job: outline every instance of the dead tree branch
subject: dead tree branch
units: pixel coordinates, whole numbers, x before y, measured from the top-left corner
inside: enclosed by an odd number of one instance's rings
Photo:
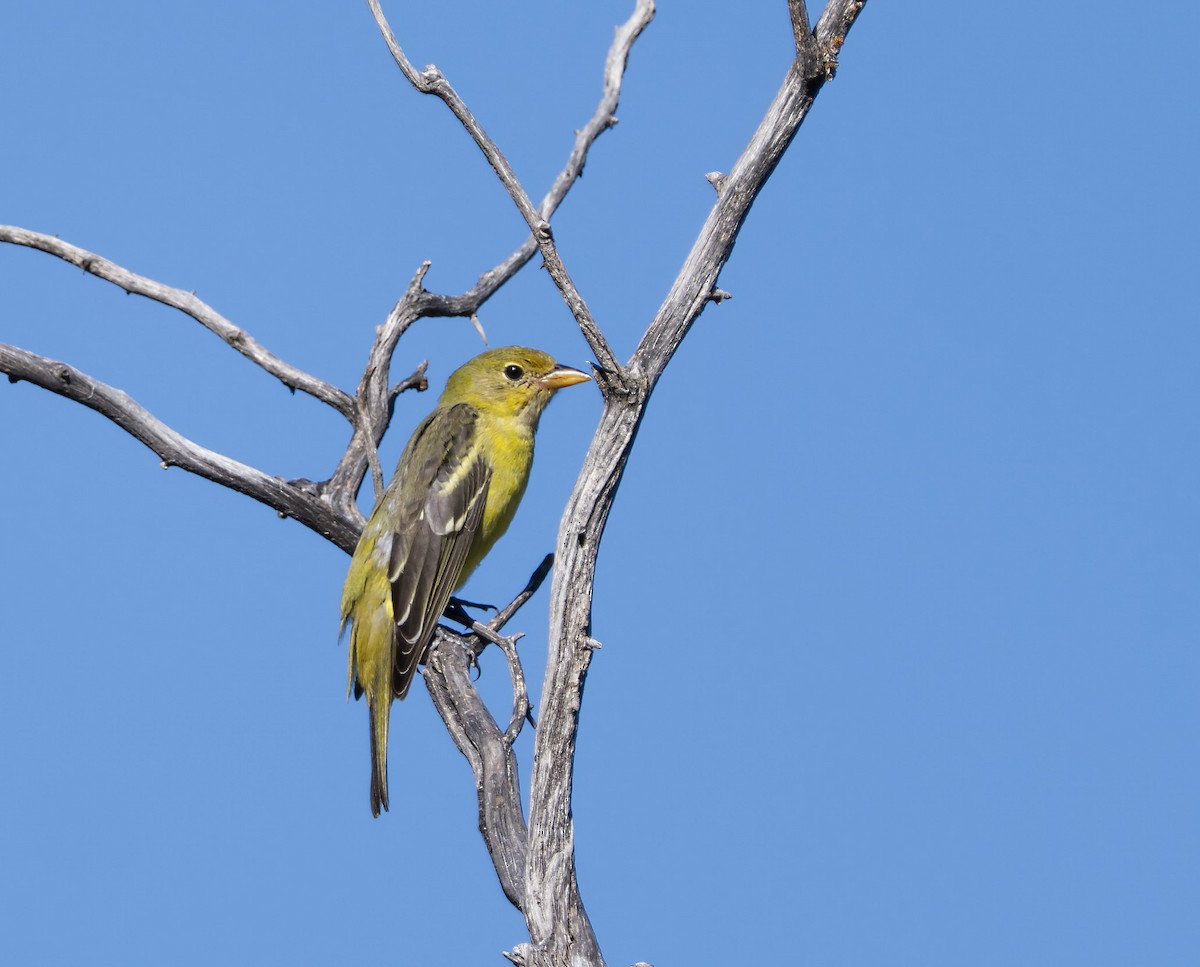
[[[179,310],[190,316],[247,358],[281,381],[292,391],[300,390],[326,403],[348,418],[353,417],[354,405],[350,396],[336,387],[290,365],[264,348],[251,336],[197,297],[194,293],[168,286],[130,271],[96,254],[51,236],[14,226],[0,225],[0,241],[29,247],[51,254],[119,287],[129,293],[142,296]]]
[[[429,291],[422,285],[430,264],[424,262],[378,331],[354,397],[294,367],[267,351],[243,330],[191,293],[142,277],[98,255],[51,236],[15,226],[0,226],[0,241],[37,249],[58,257],[127,290],[184,311],[286,385],[322,399],[347,417],[353,429],[346,450],[329,478],[323,481],[299,480],[288,485],[308,498],[299,501],[278,496],[280,480],[240,464],[189,441],[150,415],[124,393],[79,373],[67,364],[47,359],[48,370],[36,361],[44,358],[10,346],[11,371],[0,359],[0,372],[9,373],[10,381],[25,380],[71,398],[54,372],[69,371],[110,392],[94,408],[155,450],[165,461],[242,492],[305,524],[351,554],[364,520],[355,498],[373,461],[378,467],[376,450],[389,425],[396,395],[409,388],[425,389],[425,363],[398,384],[389,387],[389,374],[394,351],[405,331],[420,318],[471,316],[539,250],[532,236],[500,263],[482,274],[468,291],[453,296]],[[595,139],[614,125],[623,72],[631,46],[641,29],[619,28],[606,60],[602,95],[589,121],[579,130],[567,160],[537,209],[540,219],[549,220],[580,175]]]
[[[424,676],[428,692],[451,737],[470,765],[476,780],[480,830],[496,870],[503,891],[513,905],[522,910],[524,901],[527,831],[523,811],[517,762],[513,744],[515,739],[514,724],[502,732],[470,679],[469,668],[486,641],[491,639],[541,586],[554,560],[548,555],[535,571],[524,589],[484,627],[477,622],[475,633],[460,637],[440,628],[428,655]],[[522,720],[528,712],[528,699],[514,646],[511,656],[504,650],[513,669],[514,719],[520,709]]]
[[[728,259],[751,206],[793,138],[836,61],[836,52],[863,5],[863,0],[830,0],[818,24],[815,48],[803,44],[757,130],[719,187],[717,199],[679,274],[627,366],[627,393],[607,395],[601,420],[561,520],[551,592],[549,651],[532,769],[525,915],[537,964],[602,963],[581,908],[575,874],[571,799],[576,730],[586,673],[595,644],[591,636],[591,604],[596,558],[608,514],[651,392],[691,325],[711,300],[718,274]]]
[[[7,373],[10,383],[24,380],[92,409],[114,422],[156,453],[164,468],[176,466],[251,497],[273,508],[282,515],[296,519],[351,554],[357,541],[360,526],[333,512],[322,496],[319,486],[309,481],[289,481],[270,476],[257,469],[200,446],[163,423],[121,390],[99,381],[69,365],[7,344],[0,344],[0,372]]]
[[[377,0],[368,0],[380,30],[397,65],[416,90],[440,98],[465,128],[487,159],[528,225],[548,271],[558,287],[603,371],[620,374],[620,366],[600,329],[571,279],[557,251],[549,221],[533,204],[504,155],[439,69],[431,64],[419,73],[413,66],[400,46]],[[620,76],[624,70],[630,47],[654,15],[654,0],[638,0],[636,12],[618,32],[606,64],[605,79],[605,102],[611,97],[614,111]],[[610,111],[605,126],[610,126],[615,117]]]
[[[823,83],[834,74],[839,49],[865,0],[830,0],[814,32],[809,30],[806,5],[798,0],[789,3],[798,52],[764,118],[728,175],[709,176],[719,195],[683,267],[625,370],[618,365],[560,260],[547,224],[541,222],[503,155],[440,72],[434,66],[418,73],[401,50],[376,0],[368,1],[397,64],[416,90],[441,97],[483,152],[529,225],[551,273],[608,378],[600,380],[606,401],[600,424],[561,522],[557,548],[559,559],[552,586],[550,651],[543,695],[543,721],[536,737],[523,905],[532,943],[520,954],[531,964],[603,964],[603,959],[580,898],[574,870],[573,831],[570,808],[576,727],[584,680],[595,642],[590,636],[591,593],[596,556],[608,513],[647,401],[665,367],[706,304],[726,297],[715,286],[752,204],[792,140]],[[654,15],[652,1],[640,0],[631,22]],[[513,903],[520,890],[505,888]]]
[[[378,331],[354,396],[281,361],[193,294],[152,281],[56,238],[13,227],[0,227],[0,241],[39,248],[123,288],[186,312],[288,387],[305,391],[341,412],[352,425],[351,439],[328,481],[284,481],[205,449],[172,430],[122,392],[60,362],[13,347],[0,346],[0,370],[94,409],[155,450],[165,466],[177,465],[250,496],[297,519],[350,553],[363,523],[355,497],[372,466],[381,484],[376,448],[388,429],[397,392],[424,384],[424,364],[398,385],[388,385],[393,357],[401,336],[420,318],[471,315],[538,251],[596,357],[605,404],[600,422],[560,523],[552,584],[549,653],[534,749],[528,825],[524,816],[513,744],[530,707],[514,642],[495,633],[544,578],[548,562],[506,611],[465,639],[440,629],[428,657],[426,680],[435,705],[475,774],[479,805],[479,826],[506,896],[525,916],[531,942],[515,948],[512,956],[533,967],[604,964],[576,882],[571,799],[577,721],[586,674],[596,642],[591,638],[591,607],[596,558],[608,514],[648,401],[666,366],[705,306],[728,297],[716,284],[755,199],[791,142],[820,89],[836,72],[838,53],[866,0],[830,0],[812,29],[805,0],[787,0],[797,53],[761,122],[728,174],[709,173],[717,197],[677,276],[627,364],[619,363],[559,255],[548,220],[583,169],[591,144],[612,125],[631,46],[654,16],[654,0],[636,0],[633,15],[617,31],[606,61],[602,99],[590,120],[578,133],[566,165],[536,209],[498,147],[436,66],[416,71],[395,39],[377,0],[368,2],[396,64],[418,91],[440,97],[480,148],[532,233],[518,249],[459,296],[441,295],[423,288],[429,262],[422,264]],[[469,680],[469,662],[485,640],[496,640],[504,648],[513,681],[514,705],[508,728],[502,731]]]

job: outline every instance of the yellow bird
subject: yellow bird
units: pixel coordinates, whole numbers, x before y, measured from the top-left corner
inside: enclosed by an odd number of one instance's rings
[[[350,622],[348,691],[367,695],[371,743],[370,799],[373,816],[388,807],[386,762],[390,709],[393,698],[404,698],[452,593],[464,583],[509,525],[526,488],[534,452],[534,437],[541,413],[556,390],[588,380],[590,375],[558,363],[545,352],[521,347],[508,347],[486,351],[453,372],[436,408],[417,427],[401,455],[394,476],[363,529],[348,572],[341,601],[342,629]]]

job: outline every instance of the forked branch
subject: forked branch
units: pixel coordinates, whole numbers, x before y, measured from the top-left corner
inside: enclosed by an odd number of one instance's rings
[[[619,366],[562,264],[547,225],[538,216],[503,155],[441,73],[434,66],[418,73],[401,50],[376,0],[368,0],[397,64],[416,90],[440,97],[463,125],[492,166],[525,219],[552,275],[601,365],[606,402],[601,421],[560,525],[551,601],[550,645],[531,785],[529,833],[524,892],[506,885],[508,896],[523,909],[532,942],[513,951],[509,958],[528,965],[603,964],[603,959],[582,903],[575,878],[571,794],[577,717],[594,642],[589,633],[592,586],[598,546],[615,492],[650,394],[678,346],[707,304],[728,297],[715,286],[752,204],[794,136],[824,82],[834,75],[839,49],[865,0],[830,0],[815,30],[811,30],[804,0],[788,0],[797,54],[764,118],[728,175],[710,175],[719,196],[680,272],[626,368]],[[653,2],[640,0],[631,23],[653,16]]]
[[[397,65],[416,90],[440,98],[465,128],[487,159],[528,225],[548,271],[555,282],[604,372],[619,375],[621,368],[604,336],[570,277],[557,250],[547,215],[536,209],[505,156],[439,69],[431,64],[423,71],[416,71],[399,44],[377,0],[368,0],[380,30]],[[610,100],[614,111],[619,91],[619,79],[624,70],[630,47],[654,15],[654,0],[638,0],[634,15],[618,31],[606,65],[604,104]],[[616,117],[610,110],[603,126],[610,126]]]
[[[506,895],[524,914],[532,942],[516,946],[509,958],[532,967],[604,964],[575,879],[571,799],[576,727],[586,674],[596,642],[591,637],[592,584],[600,539],[647,401],[677,348],[705,306],[726,297],[716,283],[755,199],[791,142],[822,86],[836,72],[838,52],[866,0],[829,0],[814,28],[803,0],[787,0],[797,54],[756,131],[728,173],[708,176],[718,194],[703,227],[631,359],[621,365],[560,258],[548,221],[581,172],[594,139],[613,124],[630,47],[655,14],[653,0],[637,0],[633,15],[617,30],[605,66],[603,97],[591,119],[579,132],[566,165],[536,209],[504,156],[444,76],[434,66],[418,72],[409,62],[375,0],[368,0],[392,56],[414,88],[441,98],[481,149],[525,220],[531,234],[506,260],[480,275],[473,288],[459,295],[434,294],[423,287],[429,263],[422,264],[378,331],[354,396],[280,360],[193,294],[162,285],[51,236],[0,225],[0,241],[38,248],[123,288],[186,312],[288,387],[311,394],[343,414],[352,425],[351,441],[327,481],[285,481],[206,449],[172,430],[122,392],[60,362],[14,347],[0,346],[0,370],[90,407],[121,426],[156,452],[165,466],[177,465],[248,495],[300,521],[351,552],[363,523],[355,499],[389,424],[397,391],[424,383],[424,365],[396,386],[389,383],[397,342],[419,318],[471,315],[538,251],[597,359],[606,406],[560,525],[552,590],[549,654],[535,742],[528,827],[523,813],[513,743],[530,708],[516,648],[495,633],[537,586],[545,569],[505,612],[464,638],[439,629],[425,675],[435,705],[476,775],[481,830]],[[498,640],[508,659],[514,690],[512,719],[503,731],[482,703],[468,675],[470,659],[486,639]]]
[[[0,241],[44,251],[131,292],[185,312],[284,384],[323,400],[347,418],[353,428],[346,450],[328,479],[285,481],[198,445],[172,430],[119,390],[83,374],[66,363],[47,359],[17,347],[5,347],[0,366],[13,382],[24,380],[89,405],[152,448],[166,465],[180,467],[245,494],[306,525],[351,553],[364,520],[355,500],[370,465],[377,464],[376,449],[389,426],[396,394],[407,389],[425,389],[425,363],[396,385],[388,385],[393,355],[402,335],[420,318],[471,316],[539,250],[532,235],[499,264],[481,274],[469,291],[454,295],[431,292],[422,285],[430,264],[424,262],[378,331],[355,396],[290,365],[264,348],[246,332],[190,292],[141,276],[101,256],[54,237],[15,226],[0,226]],[[614,124],[622,76],[629,50],[640,29],[631,32],[628,24],[619,30],[607,57],[602,95],[589,121],[578,131],[569,156],[538,208],[539,217],[547,222],[581,174],[593,142]],[[72,391],[85,383],[97,391],[78,397]],[[73,384],[61,379],[63,373],[74,374]]]
[[[350,396],[338,388],[287,363],[264,348],[251,336],[190,292],[163,284],[132,272],[96,254],[51,236],[14,226],[0,225],[0,241],[29,247],[51,254],[119,287],[129,293],[143,296],[179,310],[190,316],[244,356],[281,381],[291,390],[300,390],[328,404],[348,418],[353,418],[354,405]]]
[[[591,601],[596,558],[607,517],[651,392],[691,325],[713,298],[718,274],[728,259],[751,206],[796,133],[824,82],[832,75],[838,49],[863,4],[863,0],[830,0],[817,26],[815,45],[802,43],[761,123],[727,176],[713,179],[718,197],[676,279],[626,368],[633,393],[608,395],[598,428],[560,522],[552,587],[549,652],[532,769],[525,914],[532,941],[530,964],[603,963],[582,909],[575,874],[571,798],[576,729],[585,678],[595,644],[591,636]]]

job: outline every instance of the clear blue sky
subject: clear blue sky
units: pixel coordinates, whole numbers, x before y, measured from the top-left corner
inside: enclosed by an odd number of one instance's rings
[[[1200,957],[1200,512],[1194,41],[1200,22],[1192,5],[872,3],[845,46],[841,67],[753,211],[720,284],[735,298],[704,313],[656,392],[611,518],[597,576],[594,660],[582,715],[575,810],[582,893],[610,964],[999,965],[1191,965]],[[172,469],[99,416],[31,386],[0,384],[0,600],[5,646],[0,682],[0,958],[15,964],[494,964],[525,932],[502,896],[476,830],[472,778],[419,687],[393,714],[391,814],[369,816],[366,708],[343,700],[345,651],[335,638],[345,554],[254,502]],[[445,107],[406,88],[363,4],[68,3],[9,5],[0,22],[0,219],[61,237],[203,298],[290,362],[352,390],[377,326],[424,258],[430,288],[458,292],[522,241],[524,223]],[[792,47],[784,3],[664,2],[634,52],[616,128],[603,137],[555,224],[564,259],[620,355],[627,356],[662,298],[713,198],[703,173],[728,168],[784,74]],[[347,440],[344,421],[307,397],[293,396],[183,315],[122,292],[42,253],[0,247],[0,339],[70,362],[125,391],[194,440],[282,476],[325,477]],[[611,30],[633,3],[403,4],[385,5],[414,62],[443,68],[540,198],[594,106]],[[513,530],[465,590],[474,599],[505,601],[548,549],[600,406],[589,386],[562,394],[544,419],[535,479]],[[546,274],[531,267],[482,313],[492,344],[529,343],[583,366],[588,351]],[[397,376],[427,357],[434,384],[482,346],[466,320],[424,320],[399,348]],[[527,671],[539,686],[545,653],[545,591],[517,619]],[[403,397],[384,457],[388,464],[433,397]],[[482,687],[503,711],[508,684],[497,654],[485,656]]]

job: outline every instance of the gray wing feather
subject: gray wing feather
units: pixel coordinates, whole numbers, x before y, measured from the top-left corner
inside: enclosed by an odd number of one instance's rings
[[[491,471],[471,443],[477,415],[473,407],[462,404],[434,412],[414,433],[397,470],[397,479],[405,481],[398,489],[409,496],[398,519],[403,522],[394,535],[389,570],[396,627],[396,645],[393,690],[396,697],[403,698],[456,584],[481,520],[486,500]],[[416,444],[427,432],[447,441],[445,446],[432,452]],[[423,460],[415,454],[424,449]]]

